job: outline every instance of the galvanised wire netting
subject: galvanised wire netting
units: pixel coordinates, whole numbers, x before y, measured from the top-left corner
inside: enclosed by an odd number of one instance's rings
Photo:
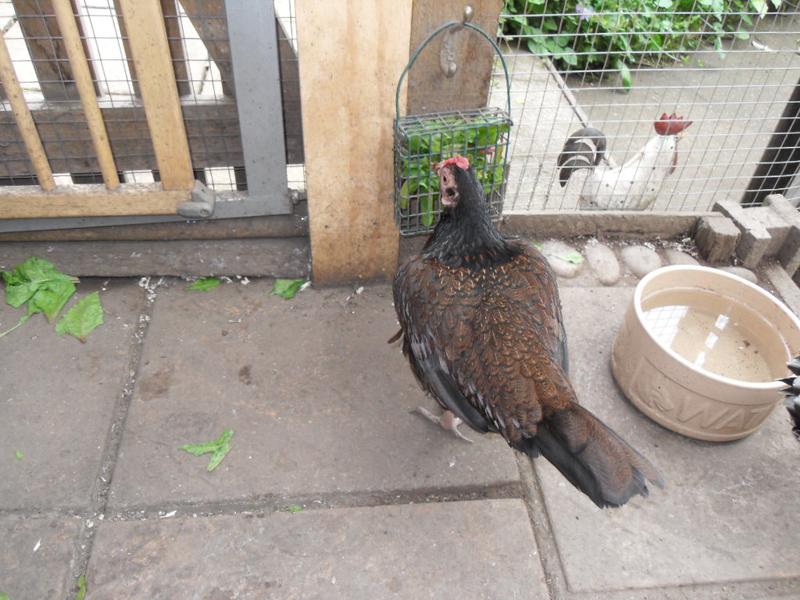
[[[501,216],[506,172],[506,151],[511,123],[505,110],[494,108],[485,108],[402,117],[398,119],[395,129],[395,203],[397,221],[403,234],[409,235],[428,231],[434,226],[441,211],[438,177],[434,166],[444,159],[459,155],[467,157],[487,197],[487,209],[492,219]]]
[[[607,158],[597,166],[597,170],[625,167],[655,137],[654,122],[663,113],[676,113],[694,122],[677,142],[677,154],[659,160],[675,160],[674,171],[654,183],[659,190],[648,210],[695,211],[709,210],[717,200],[741,201],[800,76],[800,20],[796,4],[769,0],[558,0],[505,0],[498,36],[511,76],[511,116],[514,123],[510,140],[510,170],[504,205],[505,213],[579,209],[587,170],[575,172],[565,187],[560,186],[557,160],[569,135],[588,125],[604,132],[608,142]],[[496,65],[489,104],[506,93],[502,72]]]
[[[240,135],[225,5],[222,0],[160,0],[196,178],[218,191],[247,190]],[[31,110],[58,184],[102,182],[53,9],[53,0],[0,0],[0,19],[14,67]],[[83,42],[121,181],[132,183],[149,183],[160,179],[142,105],[124,23],[117,0],[72,0],[72,4]],[[289,187],[304,188],[304,179],[294,0],[274,1],[285,119]],[[37,180],[1,89],[0,94],[0,185],[33,185]]]

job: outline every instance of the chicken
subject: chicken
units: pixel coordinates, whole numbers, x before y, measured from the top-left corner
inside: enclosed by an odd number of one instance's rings
[[[614,167],[599,164],[606,154],[607,143],[606,136],[599,130],[591,127],[576,131],[568,139],[557,160],[560,184],[563,188],[578,169],[589,169],[579,195],[581,208],[616,210],[643,210],[654,202],[667,176],[674,172],[677,165],[679,136],[693,123],[673,114],[664,114],[653,124],[657,135],[648,141],[644,147],[621,167]]]
[[[393,287],[395,305],[401,328],[402,348],[418,381],[446,412],[438,418],[423,408],[420,412],[453,432],[462,421],[478,432],[498,432],[511,447],[532,457],[543,455],[574,485],[601,507],[622,505],[636,494],[648,495],[647,480],[662,487],[662,480],[654,466],[580,404],[568,377],[567,344],[555,277],[544,256],[531,246],[503,238],[486,213],[486,198],[466,158],[456,156],[437,165],[443,214],[419,256],[413,256],[398,268]]]
[[[793,431],[796,437],[800,440],[800,355],[791,360],[787,365],[792,374],[790,377],[779,380],[788,386],[783,391],[785,395],[785,405],[792,421]]]

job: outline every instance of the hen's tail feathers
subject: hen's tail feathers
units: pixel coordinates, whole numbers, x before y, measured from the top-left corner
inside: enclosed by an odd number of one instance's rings
[[[783,391],[785,395],[785,405],[793,421],[793,431],[796,437],[800,438],[800,355],[791,360],[787,365],[792,374],[792,376],[779,380],[788,386]]]
[[[604,133],[597,129],[589,127],[578,130],[571,135],[566,142],[557,160],[557,164],[559,168],[559,179],[561,187],[565,186],[574,171],[583,168],[592,168],[600,163],[606,152],[607,141]]]
[[[530,447],[529,454],[536,456],[540,453],[556,467],[572,484],[583,492],[600,508],[622,506],[634,495],[648,496],[647,480],[659,487],[665,486],[663,480],[654,466],[587,410],[576,404],[555,413],[541,423]]]

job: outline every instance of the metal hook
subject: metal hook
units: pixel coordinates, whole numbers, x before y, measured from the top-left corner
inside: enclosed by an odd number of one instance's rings
[[[473,19],[474,13],[472,5],[468,4],[464,7],[461,25],[455,25],[449,30],[445,34],[440,52],[440,66],[445,76],[449,78],[454,76],[458,68],[456,61],[455,37],[460,30]]]
[[[471,21],[474,15],[474,11],[472,5],[468,4],[464,8],[462,22],[464,24]]]

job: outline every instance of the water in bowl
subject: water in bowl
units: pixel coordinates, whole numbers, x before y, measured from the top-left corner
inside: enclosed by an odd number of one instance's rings
[[[784,344],[782,338],[757,315],[736,301],[704,290],[692,289],[675,289],[661,291],[647,298],[642,304],[644,325],[660,344],[674,351],[696,366],[710,372],[737,380],[753,382],[767,382],[775,379],[774,368],[770,368],[772,355],[781,354]]]

